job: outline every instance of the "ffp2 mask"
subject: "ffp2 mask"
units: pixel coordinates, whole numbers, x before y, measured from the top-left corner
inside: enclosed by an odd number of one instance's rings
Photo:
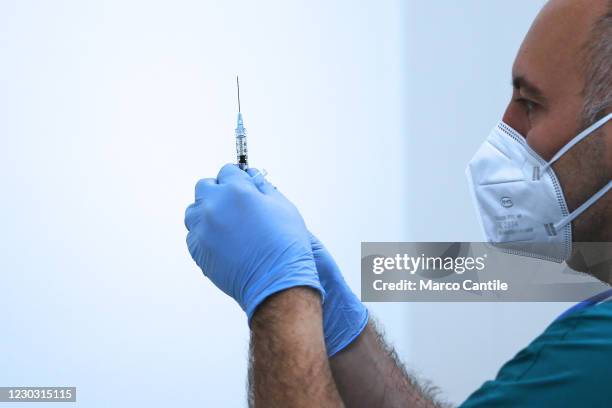
[[[527,144],[526,139],[508,125],[502,122],[495,127],[469,163],[466,172],[468,181],[483,231],[488,242],[505,252],[559,262],[567,260],[571,254],[572,246],[571,222],[612,188],[612,180],[575,210],[570,213],[559,181],[551,166],[572,147],[612,119],[611,113],[579,134],[567,144],[548,162],[543,159]]]

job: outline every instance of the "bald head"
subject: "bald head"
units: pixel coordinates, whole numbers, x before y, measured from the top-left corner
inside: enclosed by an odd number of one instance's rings
[[[609,9],[610,0],[551,0],[543,8],[532,25],[519,51],[513,67],[513,81],[515,89],[514,104],[510,104],[505,119],[526,137],[531,146],[545,158],[549,159],[576,134],[583,124],[582,115],[584,110],[587,73],[590,56],[588,51],[593,41],[593,29]],[[551,133],[557,134],[556,138],[548,137]]]
[[[611,111],[612,101],[612,0],[609,0],[607,8],[603,15],[596,22],[592,29],[584,51],[585,86],[584,91],[584,109],[583,114],[584,124],[587,125],[601,118]],[[607,152],[610,153],[609,159],[609,163],[612,163],[612,148]]]
[[[612,110],[612,0],[550,0],[543,8],[533,23],[519,50],[512,70],[514,91],[513,96],[504,115],[504,121],[524,135],[529,145],[547,161],[587,126]],[[608,123],[597,132],[578,144],[562,157],[553,167],[561,183],[568,207],[572,211],[603,187],[612,177],[612,123]],[[612,241],[612,194],[608,193],[572,223],[574,241]]]
[[[590,42],[592,30],[598,20],[607,12],[609,0],[551,0],[543,8],[534,22],[521,48],[515,68],[520,70],[523,59],[530,59],[532,64],[537,64],[541,69],[540,73],[545,74],[547,78],[537,78],[548,83],[564,83],[580,84],[580,90],[584,84],[584,55],[585,45]],[[570,90],[575,91],[576,87]]]

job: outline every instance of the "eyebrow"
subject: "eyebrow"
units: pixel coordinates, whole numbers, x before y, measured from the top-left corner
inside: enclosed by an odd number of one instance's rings
[[[512,80],[512,85],[514,89],[519,90],[523,90],[531,96],[540,100],[545,101],[546,99],[542,91],[538,87],[522,76],[515,76]]]

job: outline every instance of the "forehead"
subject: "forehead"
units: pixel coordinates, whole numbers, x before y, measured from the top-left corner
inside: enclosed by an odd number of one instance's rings
[[[598,17],[605,12],[608,0],[551,0],[541,11],[534,22],[521,46],[513,67],[513,76],[524,76],[550,96],[567,92],[581,92],[583,83],[584,47],[588,40],[591,28]]]

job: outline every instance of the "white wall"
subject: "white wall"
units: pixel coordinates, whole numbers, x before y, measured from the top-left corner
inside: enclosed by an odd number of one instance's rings
[[[482,0],[457,1],[440,0],[431,2],[411,1],[406,11],[405,32],[407,41],[406,104],[407,173],[410,187],[407,202],[407,220],[409,241],[480,241],[482,237],[468,192],[463,169],[476,150],[502,115],[511,95],[511,66],[519,46],[531,23],[544,1],[505,2]],[[408,364],[441,388],[443,396],[456,403],[463,400],[484,381],[494,377],[499,367],[538,334],[568,305],[564,304],[512,304],[422,303],[408,306],[410,315],[409,335],[411,346]]]
[[[185,245],[184,209],[193,199],[193,187],[198,178],[214,176],[222,164],[234,160],[235,74],[239,73],[252,164],[268,169],[272,181],[297,203],[308,223],[334,253],[353,287],[358,290],[361,240],[404,240],[406,175],[402,168],[405,149],[402,130],[403,26],[399,0],[381,2],[325,1],[106,1],[0,1],[0,213],[2,229],[0,253],[0,385],[77,385],[79,405],[90,407],[155,406],[244,406],[248,331],[242,311],[208,282],[191,260]],[[408,345],[404,305],[373,306],[400,347]]]

